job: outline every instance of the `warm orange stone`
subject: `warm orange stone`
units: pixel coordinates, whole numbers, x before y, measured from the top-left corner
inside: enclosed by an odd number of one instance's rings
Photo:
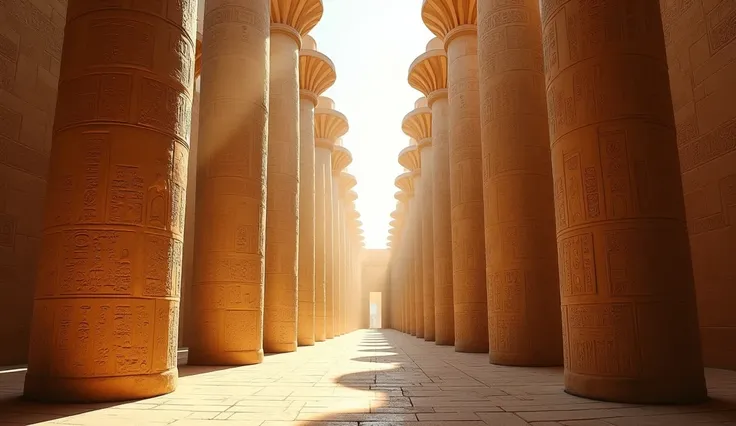
[[[316,217],[325,219],[317,221],[316,258],[316,298],[315,335],[317,341],[334,338],[334,260],[333,237],[332,164],[331,154],[338,139],[348,131],[348,122],[344,115],[334,110],[334,101],[326,97],[320,97],[315,112],[315,130],[316,152],[315,158],[316,176],[315,184],[316,188]]]
[[[522,0],[511,6],[498,4],[492,0],[478,0],[478,8],[481,117],[484,188],[488,314],[490,361],[495,364],[525,366],[553,366],[562,364],[562,349],[559,289],[556,251],[552,176],[544,85],[541,33],[538,0]],[[500,14],[529,17],[523,21],[497,19]],[[520,37],[528,41],[520,47],[513,37]]]
[[[211,0],[206,3],[202,68],[196,223],[194,267],[191,313],[192,337],[189,348],[189,364],[238,365],[260,363],[263,359],[263,299],[264,269],[265,175],[268,129],[268,111],[267,86],[269,81],[268,46],[270,23],[269,4],[267,0],[234,0],[226,3]],[[249,38],[239,37],[246,28]]]
[[[144,12],[127,4],[113,9],[102,3],[73,0],[69,3],[53,138],[38,277],[36,283],[25,395],[38,400],[83,402],[123,400],[149,397],[174,391],[177,380],[178,321],[188,157],[188,146],[194,70],[196,7],[193,1],[164,1]],[[131,36],[122,38],[121,29]]]
[[[561,288],[566,390],[572,394],[599,399],[637,403],[677,403],[699,401],[706,397],[689,247],[662,28],[657,1],[617,2],[598,4],[593,11],[588,1],[541,1],[545,63]]]
[[[341,200],[341,173],[352,161],[352,156],[349,150],[342,146],[340,140],[340,144],[335,146],[332,152],[332,170],[333,176],[332,180],[333,224],[333,245],[334,249],[333,276],[334,310],[333,325],[334,335],[337,336],[344,334],[342,327],[343,318],[342,303],[342,298],[344,297],[345,273],[343,263],[346,258],[346,253],[343,245],[344,231],[344,216],[345,212]]]
[[[301,37],[311,30],[321,18],[323,11],[322,0],[271,0],[269,142],[268,149],[265,284],[264,307],[264,351],[272,353],[294,352],[297,347],[298,288],[297,283],[298,259],[300,164],[299,50],[301,46]]]
[[[488,325],[485,274],[485,255],[482,171],[480,131],[480,105],[478,81],[477,36],[477,9],[475,0],[425,0],[422,9],[422,19],[433,33],[444,40],[448,58],[449,136],[449,155],[450,167],[453,274],[454,317],[455,321],[455,350],[462,352],[478,352],[483,353],[488,351]]]
[[[432,140],[431,155],[423,153],[422,161],[424,169],[431,170],[432,178],[432,245],[434,277],[435,342],[439,345],[454,345],[454,317],[451,226],[450,214],[451,210],[449,154],[449,131],[448,127],[449,107],[447,95],[447,58],[441,39],[434,38],[427,46],[427,51],[416,59],[410,67],[409,76],[409,84],[427,96],[428,106],[431,110],[431,132]]]
[[[315,290],[316,278],[315,263],[316,259],[315,184],[315,126],[314,111],[319,95],[333,85],[336,79],[335,68],[331,61],[324,55],[316,51],[317,45],[310,36],[304,36],[299,63],[300,85],[300,193],[298,293],[298,345],[313,345],[315,341]]]
[[[423,336],[426,341],[435,341],[435,308],[434,285],[433,222],[433,206],[432,191],[433,187],[432,174],[432,126],[431,109],[427,107],[427,98],[421,98],[416,104],[416,109],[405,116],[402,125],[403,132],[419,143],[416,145],[419,162],[422,166],[419,172],[419,182],[417,186],[417,221],[419,240],[418,245],[421,250],[417,255],[422,257],[416,261],[420,267],[422,286],[422,306]]]

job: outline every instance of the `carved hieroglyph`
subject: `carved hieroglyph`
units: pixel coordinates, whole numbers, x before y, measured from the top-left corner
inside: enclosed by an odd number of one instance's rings
[[[333,205],[333,276],[334,310],[333,325],[334,335],[337,336],[344,334],[342,327],[342,320],[344,314],[342,300],[344,296],[345,276],[345,269],[343,265],[346,259],[346,252],[343,244],[344,232],[344,216],[345,212],[341,200],[341,173],[352,161],[352,157],[349,150],[348,150],[340,144],[335,146],[332,152],[332,169],[333,177],[332,181]]]
[[[542,54],[541,29],[538,0],[521,0],[510,6],[490,0],[478,0],[478,12],[481,118],[481,136],[483,156],[483,173],[490,361],[495,364],[529,366],[553,366],[562,364],[562,347],[559,292],[555,237],[554,206]]]
[[[561,296],[566,390],[574,395],[635,403],[693,402],[706,397],[691,265],[662,28],[658,1],[627,1],[595,4],[580,0],[565,1],[543,0],[541,6],[549,124],[551,140]]]
[[[298,289],[297,280],[299,241],[299,213],[300,163],[299,50],[301,46],[301,38],[317,24],[323,13],[322,0],[271,0],[269,130],[267,178],[266,259],[264,306],[264,351],[274,353],[292,352],[296,350],[297,342]]]
[[[432,195],[433,191],[432,170],[432,124],[431,109],[426,106],[426,99],[422,98],[417,104],[417,108],[405,116],[402,125],[402,129],[405,134],[418,141],[417,150],[421,164],[420,181],[417,186],[417,224],[420,237],[421,259],[416,260],[422,269],[422,298],[424,339],[428,341],[435,341],[435,307],[434,284],[433,223],[433,202]]]
[[[334,337],[334,321],[333,254],[332,179],[332,163],[331,154],[337,140],[348,132],[348,122],[344,115],[334,110],[334,102],[329,98],[320,96],[315,113],[315,143],[316,149],[315,159],[316,177],[315,184],[316,192],[315,201],[316,207],[315,216],[324,220],[317,220],[316,231],[316,261],[315,334],[317,342]]]
[[[265,213],[265,175],[268,128],[268,44],[270,24],[270,9],[268,0],[238,0],[226,2],[211,0],[206,5],[204,24],[199,145],[194,273],[192,292],[192,329],[189,353],[189,364],[236,365],[259,363],[263,358],[263,305]]]
[[[81,402],[122,400],[149,397],[173,391],[177,380],[178,321],[189,138],[194,69],[196,6],[194,1],[161,1],[154,7],[123,6],[113,9],[97,2],[70,0],[69,5],[53,137],[41,252],[34,302],[25,396],[39,400]]]
[[[315,207],[315,128],[314,111],[319,96],[335,83],[336,77],[334,64],[326,56],[316,51],[317,45],[310,36],[304,36],[299,61],[300,85],[300,200],[299,236],[298,301],[298,345],[313,345],[315,341],[315,280],[316,276],[315,265],[316,236]]]
[[[484,226],[481,149],[480,136],[480,118],[476,22],[477,16],[476,0],[425,0],[422,9],[422,19],[430,30],[444,41],[448,59],[449,139],[453,271],[453,284],[455,327],[455,350],[461,352],[477,352],[484,353],[488,351]]]
[[[423,168],[432,170],[432,243],[434,276],[435,342],[439,345],[454,345],[454,314],[452,256],[450,176],[449,147],[449,131],[448,127],[449,109],[447,93],[447,57],[441,40],[436,38],[429,42],[426,52],[418,57],[411,65],[409,73],[409,84],[427,97],[428,106],[431,110],[431,132],[432,140],[431,155],[425,155],[432,160],[425,159],[424,150],[422,160]]]
[[[704,363],[706,367],[736,370],[736,312],[733,302],[736,298],[736,263],[732,260],[736,248],[736,101],[736,70],[736,6],[733,1],[722,0],[717,2],[660,1],[674,111],[695,282]]]

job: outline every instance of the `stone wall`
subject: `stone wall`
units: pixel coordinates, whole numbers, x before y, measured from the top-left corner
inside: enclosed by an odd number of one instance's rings
[[[381,310],[382,314],[382,327],[388,327],[390,310],[389,307],[389,276],[388,271],[390,256],[390,251],[386,249],[364,249],[362,253],[361,262],[361,303],[360,307],[361,313],[361,320],[359,326],[362,328],[369,328],[369,314],[370,292],[382,292]]]
[[[736,91],[736,2],[732,0],[660,0],[666,41],[688,222],[692,251],[705,364],[709,366],[736,369],[736,312],[733,302],[736,297],[736,195]]]
[[[0,295],[0,341],[2,345],[0,352],[0,365],[24,364],[26,359],[32,302],[32,293],[41,235],[43,200],[45,195],[47,168],[49,158],[67,0],[0,0]]]

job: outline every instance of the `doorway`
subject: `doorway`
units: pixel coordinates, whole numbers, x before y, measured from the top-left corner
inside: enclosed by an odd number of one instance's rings
[[[382,328],[382,308],[381,304],[382,300],[382,292],[370,292],[369,297],[369,328],[374,329],[378,329]]]

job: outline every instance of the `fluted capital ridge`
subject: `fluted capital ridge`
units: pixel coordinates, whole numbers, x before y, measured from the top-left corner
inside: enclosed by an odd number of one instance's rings
[[[270,0],[271,18],[271,24],[282,24],[294,28],[302,37],[315,27],[322,17],[324,10],[322,0]]]
[[[466,25],[477,25],[477,0],[424,0],[421,11],[422,19],[429,30],[436,36],[444,40],[450,32],[459,27]]]
[[[342,171],[349,165],[351,164],[353,160],[352,155],[348,149],[340,145],[335,145],[332,151],[332,172],[334,176],[339,176]]]
[[[301,49],[299,53],[299,77],[300,89],[313,95],[313,102],[317,103],[316,99],[336,82],[336,72],[334,64],[327,56],[315,50],[307,49]]]
[[[410,66],[408,78],[409,85],[413,88],[419,91],[428,97],[434,92],[440,90],[447,89],[448,68],[446,51],[439,49],[435,49],[426,52],[416,58],[414,62]]]
[[[417,143],[432,136],[432,110],[426,106],[421,108],[418,108],[407,114],[402,121],[402,131],[408,136],[417,141]]]
[[[405,148],[399,153],[398,160],[399,164],[410,171],[415,171],[421,168],[421,156],[417,145],[412,145]]]
[[[332,109],[318,107],[315,110],[315,138],[329,141],[334,145],[337,139],[345,135],[349,129],[348,120],[342,113]]]

